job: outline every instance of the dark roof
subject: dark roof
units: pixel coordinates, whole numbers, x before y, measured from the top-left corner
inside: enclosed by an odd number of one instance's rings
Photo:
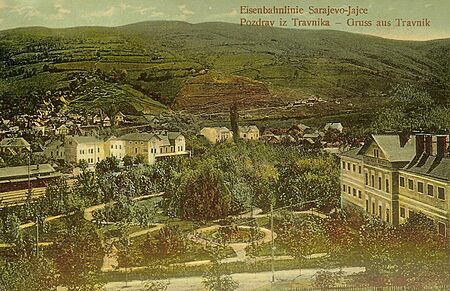
[[[450,181],[450,157],[442,157],[430,156],[425,153],[419,156],[415,156],[413,160],[407,165],[403,169],[404,171],[409,172],[416,174],[447,181]]]
[[[30,147],[30,144],[23,138],[5,138],[0,142],[0,146],[5,147]]]
[[[358,148],[351,149],[340,154],[342,156],[351,158],[361,160],[363,159],[363,155],[362,154],[358,154],[362,147],[358,147]]]

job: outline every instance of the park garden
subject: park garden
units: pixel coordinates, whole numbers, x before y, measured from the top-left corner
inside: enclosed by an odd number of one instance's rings
[[[52,290],[61,285],[71,290],[100,290],[105,283],[112,281],[149,280],[148,290],[164,290],[171,277],[203,276],[205,288],[211,290],[233,290],[239,286],[231,277],[231,273],[313,268],[322,271],[308,286],[375,286],[398,285],[416,288],[432,284],[449,284],[449,241],[435,233],[434,225],[419,215],[413,217],[405,224],[396,229],[374,218],[339,209],[339,174],[337,157],[295,146],[270,145],[254,142],[211,145],[196,144],[194,140],[195,153],[193,157],[162,160],[154,165],[144,165],[141,159],[128,158],[122,167],[115,158],[109,158],[99,163],[94,172],[81,163],[81,174],[73,184],[63,177],[50,184],[44,197],[33,203],[29,200],[23,205],[0,210],[1,252],[0,286],[10,290]],[[361,267],[362,273],[346,276],[341,272],[329,272],[329,268]]]

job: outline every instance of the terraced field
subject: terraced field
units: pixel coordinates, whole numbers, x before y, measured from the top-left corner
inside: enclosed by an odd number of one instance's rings
[[[85,27],[65,29],[52,29],[37,27],[0,31],[0,97],[0,109],[9,109],[11,114],[36,110],[44,97],[62,95],[76,108],[90,109],[94,106],[108,110],[112,105],[130,113],[160,112],[168,107],[196,114],[218,114],[227,112],[230,101],[239,100],[242,110],[258,110],[253,119],[308,117],[349,113],[366,114],[380,107],[395,84],[411,83],[424,88],[439,102],[447,102],[449,97],[450,39],[423,42],[399,41],[335,31],[321,31],[259,27],[242,27],[233,24],[219,23],[192,24],[181,22],[156,21],[139,23],[114,28],[98,27]],[[87,78],[97,80],[91,95],[103,91],[105,96],[93,98],[83,90],[82,82]],[[308,106],[285,107],[312,98],[319,98],[324,101]],[[15,107],[18,100],[28,100],[27,106]]]

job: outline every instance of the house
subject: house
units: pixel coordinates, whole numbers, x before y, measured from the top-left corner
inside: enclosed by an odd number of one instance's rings
[[[28,197],[28,190],[32,188],[32,199],[38,198],[44,195],[47,186],[50,181],[61,176],[61,173],[57,172],[50,164],[37,164],[28,166],[8,167],[0,168],[0,208],[17,205],[24,204]]]
[[[423,213],[437,225],[437,231],[443,235],[448,235],[450,224],[450,199],[446,196],[450,188],[450,159],[448,155],[448,135],[440,135],[418,134],[414,136],[408,136],[403,135],[370,135],[366,140],[363,146],[341,154],[341,172],[340,176],[341,188],[341,203],[343,208],[352,208],[361,210],[370,215],[376,216],[388,223],[395,225],[403,223],[414,213]]]
[[[70,163],[78,163],[83,160],[87,162],[89,166],[93,166],[98,162],[104,159],[105,157],[104,141],[96,136],[77,136],[67,135],[64,140],[64,144],[66,161]]]
[[[54,140],[45,146],[45,147],[43,152],[45,157],[52,160],[65,160],[65,148],[64,144],[65,143],[60,140]]]
[[[258,140],[260,136],[260,132],[257,126],[251,125],[253,126],[239,126],[239,135],[241,139],[248,140]]]
[[[294,136],[302,136],[307,133],[313,133],[314,131],[315,130],[306,125],[299,123],[300,124],[295,124],[291,126],[288,130],[289,134],[293,135]]]
[[[153,164],[160,158],[187,154],[184,136],[179,132],[159,132],[154,133],[132,133],[121,136],[119,139],[125,142],[125,152],[127,156],[136,157],[141,155],[146,163]]]
[[[45,136],[46,128],[46,126],[38,122],[33,122],[33,126],[32,128],[35,134],[43,136]]]
[[[20,154],[18,153],[28,152],[32,149],[29,143],[23,138],[4,138],[0,143],[0,152],[3,153]]]
[[[108,157],[115,157],[120,160],[121,160],[126,156],[126,152],[125,148],[126,144],[126,141],[118,138],[114,136],[113,136],[106,139],[105,144],[105,156]]]
[[[116,125],[124,123],[124,122],[126,119],[126,115],[125,115],[121,112],[120,111],[116,114],[115,114],[114,118],[114,122]]]
[[[228,128],[224,127],[205,127],[200,131],[200,135],[204,136],[209,142],[214,143],[229,141],[231,141],[233,137],[233,133]]]
[[[335,130],[342,133],[344,127],[343,127],[341,123],[327,123],[324,128],[325,131],[331,130]]]
[[[70,129],[64,124],[60,125],[57,129],[56,127],[55,134],[58,135],[64,136],[69,134],[70,133]]]

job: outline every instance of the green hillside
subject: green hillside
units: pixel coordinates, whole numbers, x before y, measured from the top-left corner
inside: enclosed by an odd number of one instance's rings
[[[269,117],[306,117],[354,112],[367,112],[383,103],[390,89],[398,83],[411,83],[424,88],[438,101],[447,102],[449,97],[450,39],[421,42],[399,41],[337,31],[284,29],[264,27],[243,27],[234,24],[220,23],[189,24],[182,22],[157,21],[138,23],[116,28],[96,27],[81,27],[65,29],[27,28],[0,31],[0,91],[2,112],[9,108],[15,108],[12,112],[35,109],[43,99],[63,96],[75,107],[117,107],[130,113],[161,111],[167,106],[196,113],[220,114],[228,111],[228,104],[238,98],[244,113],[255,119]],[[310,106],[288,106],[312,98],[321,99]],[[15,101],[27,99],[27,106],[14,107]]]

